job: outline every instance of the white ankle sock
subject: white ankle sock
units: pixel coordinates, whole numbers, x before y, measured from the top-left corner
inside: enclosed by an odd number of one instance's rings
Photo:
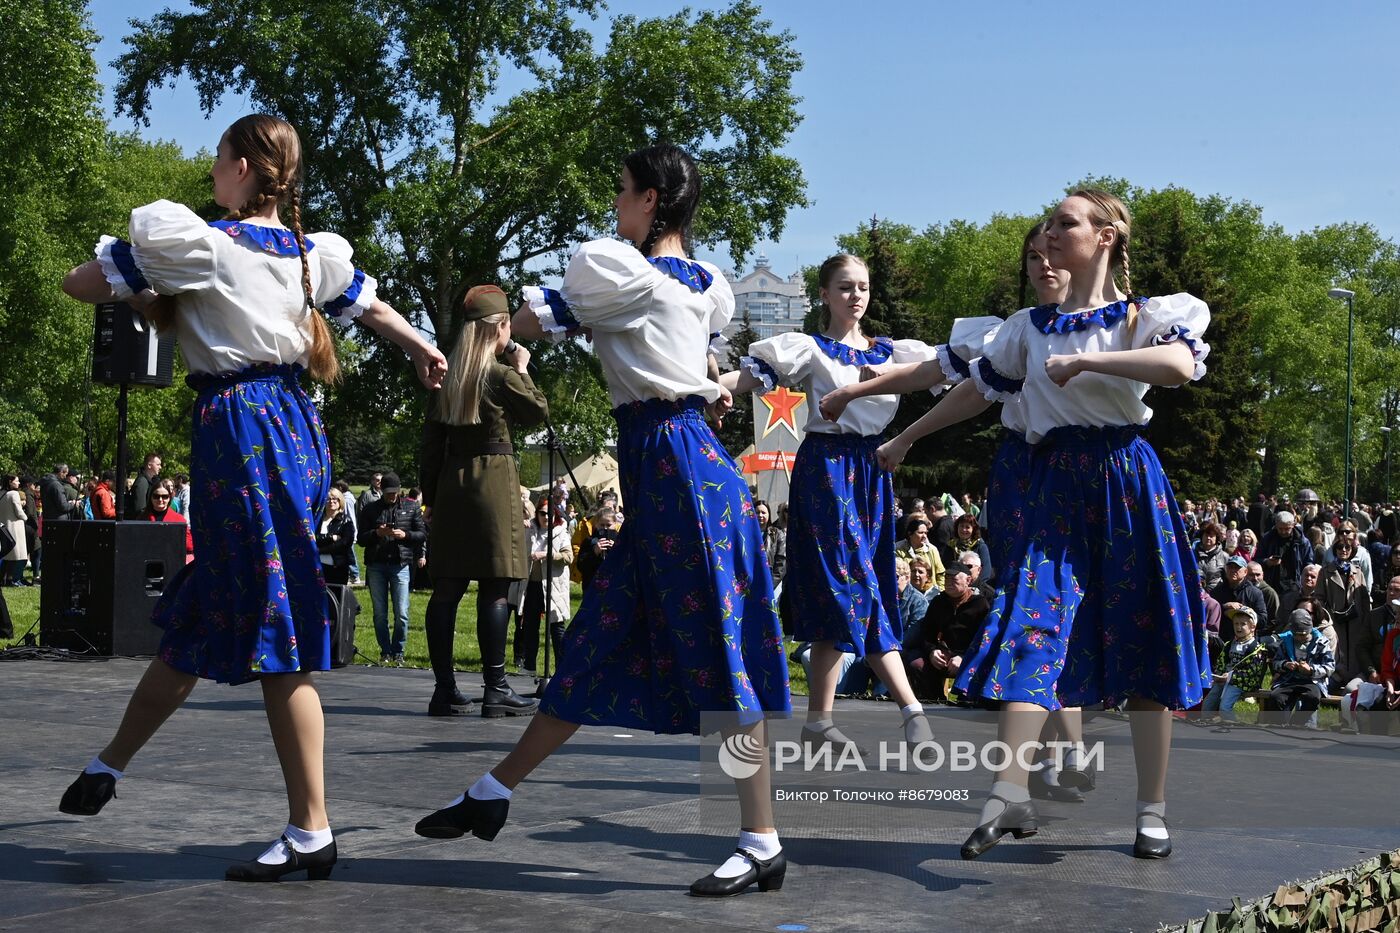
[[[123,772],[115,769],[102,762],[99,757],[95,756],[89,764],[84,768],[84,773],[93,774],[97,774],[102,773],[109,774],[119,781],[123,776]]]
[[[1146,802],[1139,799],[1136,803],[1137,810],[1136,831],[1149,838],[1162,840],[1170,838],[1164,821],[1165,813],[1165,802]]]
[[[747,851],[760,860],[767,861],[776,856],[782,849],[777,832],[767,833],[756,833],[740,831],[737,848]],[[736,853],[713,873],[720,878],[731,878],[744,874],[752,866],[749,861]]]
[[[296,851],[304,853],[316,851],[330,844],[333,839],[332,831],[328,828],[320,830],[306,830],[288,823],[282,837],[278,839],[256,860],[260,863],[274,865],[286,863],[290,858],[288,841]]]
[[[988,799],[984,805],[979,821],[979,825],[985,824],[999,816],[1007,808],[1002,799],[1014,803],[1025,802],[1030,799],[1029,793],[1026,787],[1007,781],[996,781],[992,786]]]
[[[806,723],[804,728],[814,731],[821,732],[833,726],[834,722],[832,718],[827,717],[815,720],[810,720]]]
[[[906,720],[909,716],[923,712],[923,707],[918,701],[907,706],[901,707],[901,713]]]
[[[488,772],[475,782],[466,793],[475,800],[494,800],[501,799],[508,800],[512,798],[514,792],[502,784]],[[462,798],[458,798],[452,805],[460,802]]]
[[[1043,781],[1047,786],[1052,787],[1059,786],[1058,773],[1051,764],[1050,762],[1045,762],[1041,770]]]
[[[1081,767],[1081,757],[1078,744],[1068,750],[1065,754],[1063,761],[1064,768],[1071,770],[1079,770]]]

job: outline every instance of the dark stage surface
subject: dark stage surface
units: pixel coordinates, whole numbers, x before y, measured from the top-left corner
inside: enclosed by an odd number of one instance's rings
[[[777,804],[777,818],[791,864],[783,891],[717,901],[688,898],[686,886],[718,864],[733,844],[736,819],[723,804],[697,801],[701,778],[715,780],[697,739],[586,728],[516,793],[510,821],[496,842],[425,840],[411,832],[416,819],[452,798],[510,748],[526,721],[423,716],[432,681],[426,671],[349,668],[320,678],[327,715],[327,781],[341,859],[330,882],[254,885],[223,882],[226,863],[255,856],[283,827],[286,803],[257,688],[204,685],[137,759],[104,812],[89,819],[62,816],[56,806],[63,789],[109,736],[145,662],[117,660],[87,663],[0,663],[0,929],[71,930],[188,929],[202,931],[288,929],[436,931],[743,930],[1152,930],[1226,906],[1232,896],[1260,897],[1286,881],[1345,866],[1397,845],[1397,740],[1238,730],[1231,736],[1178,724],[1170,796],[1175,856],[1160,863],[1132,859],[1132,766],[1123,756],[1124,723],[1101,718],[1086,731],[1109,742],[1109,765],[1088,805],[1042,804],[1039,836],[1001,845],[973,863],[957,856],[987,786],[982,775],[902,776],[896,786],[969,787],[972,800],[917,807],[855,805],[823,812]],[[940,738],[961,728],[971,738],[990,736],[986,723],[950,724],[940,717],[933,724]],[[818,787],[825,778],[779,775],[775,788]],[[844,709],[878,713],[897,725],[895,708],[850,702]],[[1249,788],[1252,810],[1227,798],[1240,785]],[[479,675],[465,674],[463,690],[479,689]]]

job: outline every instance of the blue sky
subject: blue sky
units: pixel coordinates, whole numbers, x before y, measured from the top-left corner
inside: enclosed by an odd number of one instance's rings
[[[779,0],[763,5],[776,27],[791,31],[806,63],[795,83],[804,119],[785,150],[804,165],[812,207],[792,214],[780,242],[759,244],[781,274],[819,261],[834,250],[834,238],[873,214],[919,227],[959,218],[981,221],[998,212],[1029,212],[1053,200],[1067,183],[1089,174],[1119,176],[1144,187],[1176,186],[1253,202],[1290,232],[1341,221],[1369,222],[1391,239],[1400,234],[1400,134],[1394,40],[1400,33],[1400,5],[1380,2],[1309,3],[1179,0],[1169,3],[889,0],[856,3],[827,0]],[[189,151],[212,147],[224,125],[246,109],[232,100],[206,123],[188,80],[154,95],[148,138],[174,139]],[[93,25],[104,38],[96,51],[104,85],[116,80],[107,64],[121,52],[128,19],[186,5],[180,0],[93,0]],[[610,12],[656,15],[681,5],[617,0]]]

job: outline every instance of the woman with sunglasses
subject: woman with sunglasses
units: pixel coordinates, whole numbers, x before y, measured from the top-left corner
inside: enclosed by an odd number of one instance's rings
[[[192,562],[194,549],[192,535],[187,520],[171,506],[173,492],[167,483],[162,482],[154,485],[149,488],[144,515],[146,521],[176,523],[185,526],[185,545],[186,563]]]

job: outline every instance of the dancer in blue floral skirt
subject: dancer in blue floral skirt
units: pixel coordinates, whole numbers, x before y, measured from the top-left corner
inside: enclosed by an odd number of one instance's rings
[[[271,116],[253,115],[237,120],[221,138],[211,173],[215,201],[231,211],[230,219],[209,224],[183,206],[162,200],[132,211],[129,241],[103,237],[96,260],[73,270],[64,281],[65,292],[85,302],[124,300],[140,308],[163,330],[174,328],[198,395],[194,407],[191,465],[194,560],[177,575],[155,609],[153,620],[165,629],[158,654],[133,694],[118,732],[64,794],[59,808],[67,814],[94,815],[108,802],[131,759],[187,697],[200,677],[236,685],[258,679],[287,787],[290,819],[280,838],[257,859],[228,868],[229,880],[265,881],[303,870],[312,878],[327,878],[337,858],[325,808],[322,709],[309,672],[329,669],[330,623],[314,528],[329,488],[329,454],[317,411],[298,379],[304,369],[321,382],[335,381],[339,370],[330,330],[320,315],[360,320],[407,350],[428,387],[441,383],[446,361],[391,308],[376,299],[376,282],[352,265],[350,244],[336,234],[301,232],[301,150],[295,128]],[[281,224],[282,206],[289,209],[290,228]]]
[[[843,652],[863,657],[901,707],[905,740],[913,747],[934,737],[912,688],[899,653],[903,637],[894,567],[896,535],[891,475],[877,464],[875,453],[881,434],[897,412],[898,396],[881,394],[849,407],[838,420],[824,421],[814,405],[809,405],[804,438],[797,454],[790,487],[784,617],[793,638],[812,643],[809,705],[802,740],[812,747],[831,746],[843,752],[852,742],[834,723],[832,711]],[[801,388],[813,400],[838,387],[857,383],[873,368],[933,360],[934,348],[915,339],[866,338],[860,324],[870,304],[869,273],[862,259],[843,253],[826,260],[818,270],[824,317],[822,333],[787,333],[752,343],[738,370],[721,378],[732,392],[770,391],[780,384]]]
[[[516,336],[559,338],[587,327],[606,374],[619,430],[618,461],[629,516],[566,632],[557,675],[550,681],[536,716],[511,754],[451,803],[417,823],[418,834],[434,838],[495,838],[506,819],[512,791],[582,725],[605,725],[667,733],[699,733],[705,713],[725,715],[733,738],[746,740],[760,763],[754,776],[738,782],[742,823],[737,854],[689,889],[699,896],[734,895],[756,883],[762,891],[780,888],[787,865],[773,825],[763,714],[790,712],[786,663],[758,521],[742,475],[704,420],[704,410],[731,402],[724,389],[708,377],[707,344],[733,315],[733,295],[717,268],[685,258],[686,240],[701,188],[699,174],[688,154],[665,144],[638,151],[624,161],[616,203],[618,233],[638,247],[609,239],[585,243],[571,259],[560,290],[530,289],[511,326]]]

